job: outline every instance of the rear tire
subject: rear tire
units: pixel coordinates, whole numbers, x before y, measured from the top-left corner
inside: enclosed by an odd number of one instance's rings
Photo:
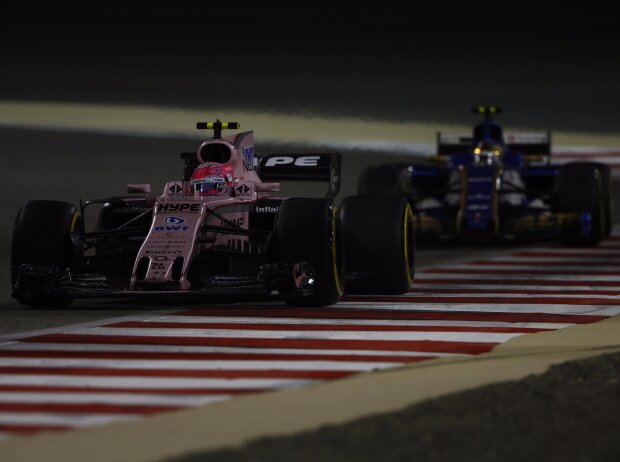
[[[279,289],[280,294],[288,306],[324,306],[336,303],[343,294],[343,266],[339,236],[339,226],[334,205],[330,200],[314,198],[292,198],[284,201],[280,206],[275,227],[275,236],[278,261],[284,263],[296,263],[308,261],[313,269],[314,289],[310,294],[301,293],[293,284],[283,284]]]
[[[604,237],[609,237],[611,233],[613,225],[613,208],[612,177],[609,165],[598,162],[572,162],[568,165],[576,166],[574,168],[579,168],[577,166],[587,169],[595,168],[600,172],[601,178],[604,226]]]
[[[32,285],[27,281],[18,281],[19,266],[24,264],[49,268],[48,275],[61,274],[67,269],[72,270],[80,266],[83,257],[81,239],[83,232],[83,223],[79,211],[74,205],[65,202],[44,200],[29,201],[21,207],[16,218],[13,235],[11,261],[11,275],[15,298],[22,304],[30,306],[67,306],[72,302],[72,298],[67,295],[57,295],[49,292],[49,286],[40,284]]]
[[[393,164],[383,164],[385,165],[372,166],[364,170],[360,175],[358,185],[358,192],[360,195],[397,196],[401,196],[406,194],[408,181],[403,165]]]
[[[402,294],[407,292],[412,285],[414,274],[414,257],[415,251],[414,218],[411,206],[405,198],[369,196],[360,195],[349,197],[343,200],[340,210],[343,236],[346,274],[354,279],[347,279],[344,290],[348,294]]]
[[[590,236],[586,237],[575,231],[563,232],[562,241],[567,244],[580,244],[597,245],[611,230],[611,189],[605,186],[610,183],[610,176],[605,179],[606,173],[603,164],[591,162],[576,162],[561,165],[556,181],[556,213],[577,213],[590,212],[592,218]]]

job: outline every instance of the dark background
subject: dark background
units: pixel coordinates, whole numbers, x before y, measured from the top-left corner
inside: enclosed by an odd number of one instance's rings
[[[469,106],[494,103],[505,107],[505,124],[555,129],[615,132],[620,124],[619,22],[609,3],[600,2],[564,3],[552,6],[542,2],[409,2],[412,12],[406,12],[402,2],[378,1],[365,8],[324,1],[286,4],[189,1],[141,3],[106,1],[43,3],[25,1],[2,6],[0,98],[152,104],[187,107],[227,106],[290,113],[354,116],[370,119],[470,123]]]

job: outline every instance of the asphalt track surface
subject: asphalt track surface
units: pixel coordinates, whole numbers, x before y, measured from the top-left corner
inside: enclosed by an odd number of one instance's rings
[[[418,248],[416,284],[410,293],[399,297],[347,297],[334,308],[290,311],[276,302],[229,305],[196,305],[97,300],[77,303],[65,310],[27,310],[8,298],[8,287],[3,291],[2,323],[5,345],[0,352],[0,403],[3,437],[100,426],[214,403],[253,393],[310,386],[367,372],[404,366],[439,358],[468,357],[483,354],[513,337],[597,322],[619,313],[616,286],[620,249],[616,237],[595,248],[565,249],[549,243],[527,248],[518,246],[448,249]],[[76,191],[83,197],[100,197],[110,194],[110,175],[121,192],[146,163],[151,168],[142,182],[163,183],[179,163],[175,153],[188,150],[195,140],[146,138],[52,131],[3,129],[5,153],[17,146],[30,156],[15,159],[8,186],[14,193],[5,197],[6,222],[10,222],[22,201],[45,196],[51,179],[77,171],[71,181],[54,184],[54,198],[76,202]],[[376,153],[344,152],[343,197],[354,192],[357,175],[363,166],[378,162]],[[322,186],[290,185],[290,194],[314,195]],[[3,256],[7,265],[9,234],[5,228]],[[294,147],[265,145],[266,152]],[[25,189],[23,171],[28,171]],[[64,162],[49,163],[54,157]]]
[[[183,439],[174,425],[169,442],[160,432],[134,439],[134,432],[143,424],[180,418],[195,410],[201,418],[193,421],[209,429],[182,450],[219,448],[208,440],[215,434],[232,446],[249,440],[252,432],[227,440],[246,422],[260,421],[260,415],[220,413],[237,402],[290,407],[327,415],[330,399],[311,401],[310,407],[271,393],[242,393],[287,388],[283,395],[351,387],[365,378],[387,389],[397,389],[388,381],[381,383],[390,370],[418,370],[434,376],[423,364],[473,358],[525,338],[546,338],[554,334],[596,327],[617,312],[617,239],[595,251],[572,250],[545,244],[530,248],[418,249],[416,283],[412,293],[394,300],[349,299],[330,311],[281,312],[276,304],[258,314],[247,307],[150,305],[101,301],[82,302],[63,310],[25,310],[10,299],[8,283],[0,285],[1,331],[8,343],[1,349],[2,393],[0,415],[6,457],[71,460],[94,458],[93,447],[101,451],[131,440],[160,452],[137,456],[128,445],[124,456],[134,460],[181,455],[175,444]],[[2,50],[9,60],[1,79],[0,95],[4,100],[59,101],[160,105],[179,107],[267,110],[285,116],[301,111],[314,116],[353,117],[368,121],[422,121],[431,125],[471,123],[463,114],[473,104],[500,103],[508,110],[503,119],[509,126],[591,133],[613,140],[620,122],[617,61],[608,59],[610,47],[574,38],[557,48],[554,41],[515,46],[481,55],[475,39],[443,49],[397,44],[386,53],[385,42],[352,46],[355,37],[330,44],[331,52],[315,51],[312,37],[298,46],[281,39],[256,43],[253,49],[227,49],[240,66],[232,71],[213,72],[213,48],[144,47],[139,38],[117,50],[71,37],[67,53],[59,54],[56,42],[41,40],[30,48]],[[71,201],[120,193],[130,181],[161,184],[181,169],[175,153],[192,149],[195,139],[169,137],[165,139],[82,132],[37,130],[7,126],[0,130],[3,187],[0,238],[0,279],[7,282],[11,227],[20,203],[42,197]],[[361,166],[382,161],[372,152],[345,152],[343,196],[353,192]],[[296,419],[270,422],[282,433],[297,427]],[[417,387],[417,381],[409,390],[380,398],[387,403]],[[270,145],[263,150],[287,150],[298,146]],[[444,391],[445,383],[438,380],[433,386]],[[196,428],[184,428],[182,432],[196,435]],[[311,192],[291,186],[294,194]],[[105,439],[106,427],[116,439]],[[339,401],[356,399],[344,393]],[[225,418],[210,422],[209,414]],[[78,428],[73,441],[69,429]],[[22,446],[16,434],[25,435]]]

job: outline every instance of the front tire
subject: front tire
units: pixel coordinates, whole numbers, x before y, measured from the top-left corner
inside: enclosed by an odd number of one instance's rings
[[[611,213],[610,192],[605,186],[610,180],[605,178],[605,173],[600,164],[592,162],[576,162],[562,165],[556,180],[556,212],[561,213],[578,213],[589,212],[591,216],[591,231],[589,236],[582,236],[579,232],[571,231],[563,232],[562,241],[567,244],[579,244],[596,245],[604,238],[611,229]]]
[[[336,303],[343,294],[343,266],[339,236],[339,226],[334,205],[328,199],[308,198],[292,198],[284,201],[280,206],[275,227],[275,234],[277,254],[276,259],[282,263],[293,263],[308,262],[312,270],[313,288],[307,293],[302,292],[293,284],[282,283],[279,289],[280,294],[288,306],[326,306]]]
[[[578,169],[582,168],[590,171],[594,169],[598,170],[601,178],[601,193],[603,209],[603,237],[609,237],[611,233],[613,225],[613,186],[611,171],[609,165],[599,162],[573,162],[565,165],[572,165],[571,169]]]
[[[67,306],[73,301],[69,295],[54,293],[53,288],[53,279],[66,270],[73,270],[81,264],[82,256],[81,236],[83,232],[83,223],[80,213],[74,205],[66,202],[43,200],[36,200],[25,203],[20,209],[14,225],[11,260],[11,274],[13,295],[21,304],[29,306]],[[19,265],[27,265],[44,269],[40,272],[43,279],[35,281],[31,278],[19,280]]]
[[[402,294],[407,292],[413,283],[415,243],[414,234],[414,218],[411,206],[404,197],[385,197],[361,195],[349,197],[343,200],[340,210],[340,216],[342,224],[346,273],[348,277],[345,286],[346,294]]]

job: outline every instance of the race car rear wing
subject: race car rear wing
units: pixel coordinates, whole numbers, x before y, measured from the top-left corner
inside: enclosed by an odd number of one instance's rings
[[[548,130],[547,132],[533,132],[511,133],[504,135],[505,145],[511,150],[526,155],[536,155],[551,156],[551,134]],[[437,132],[437,155],[442,156],[467,152],[473,147],[474,140],[471,135],[457,134],[449,134]]]
[[[326,198],[334,198],[340,188],[341,155],[335,151],[331,153],[287,154],[271,154],[258,156],[259,158],[257,169],[257,173],[263,181],[329,181],[329,187]]]
[[[459,134],[448,134],[437,132],[437,156],[446,156],[458,153],[468,152],[473,146],[474,141],[472,136]]]
[[[512,150],[527,155],[551,155],[551,131],[539,133],[509,133],[504,136],[506,145]]]

